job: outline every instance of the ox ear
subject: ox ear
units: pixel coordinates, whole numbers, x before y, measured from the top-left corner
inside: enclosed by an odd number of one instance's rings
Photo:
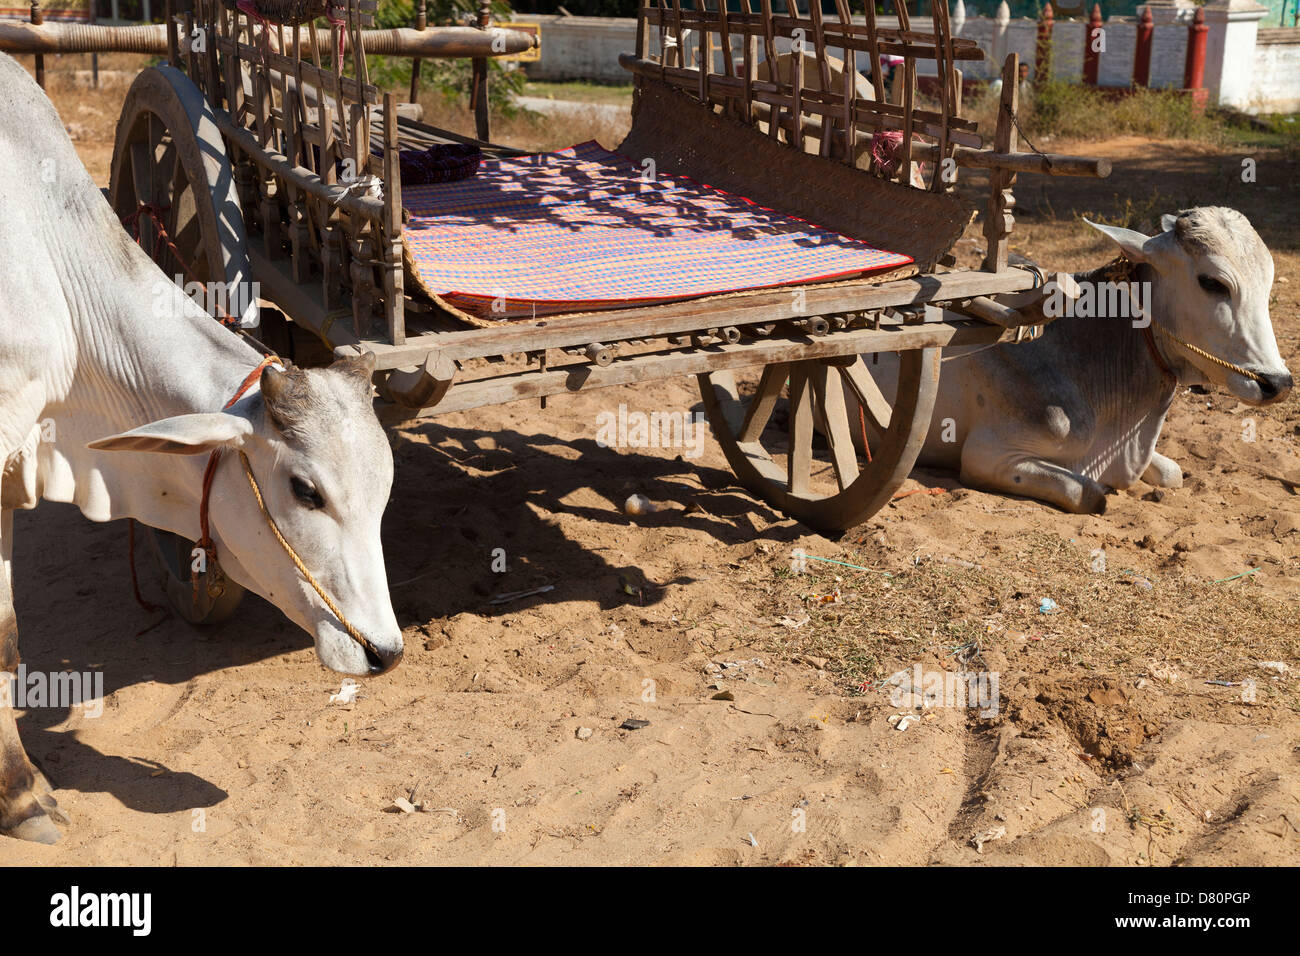
[[[122,433],[88,443],[87,447],[96,450],[150,452],[189,455],[207,453],[222,447],[241,447],[254,428],[246,418],[221,412],[187,414],[159,420]]]
[[[1178,219],[1178,216],[1174,214],[1164,214],[1161,218],[1160,223],[1162,232],[1167,232],[1173,230]]]
[[[1135,262],[1151,262],[1153,255],[1161,248],[1157,243],[1164,234],[1154,237],[1148,237],[1139,232],[1133,230],[1094,223],[1084,218],[1084,222],[1115,242],[1129,259]]]

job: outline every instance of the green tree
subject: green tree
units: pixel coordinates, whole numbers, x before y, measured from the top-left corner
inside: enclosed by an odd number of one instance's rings
[[[468,95],[472,62],[467,59],[439,59],[422,60],[420,89],[433,91],[450,100],[464,100]],[[489,59],[489,104],[493,112],[508,117],[519,111],[514,99],[522,93],[526,78],[521,69],[509,70],[497,59]],[[427,0],[426,13],[429,26],[464,25],[477,17],[478,0]],[[376,57],[369,60],[372,81],[391,88],[409,89],[413,62],[409,57]],[[397,28],[414,26],[415,0],[379,0],[375,21],[378,28]],[[493,20],[502,22],[511,15],[511,6],[503,0],[494,0],[491,5]]]

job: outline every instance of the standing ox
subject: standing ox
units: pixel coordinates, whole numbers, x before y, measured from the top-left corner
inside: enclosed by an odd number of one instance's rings
[[[312,635],[322,663],[348,674],[380,674],[400,661],[403,639],[390,604],[379,526],[394,472],[391,451],[371,406],[372,357],[340,362],[321,370],[265,368],[246,397],[222,410],[262,361],[260,354],[189,300],[129,238],[83,168],[53,107],[22,68],[0,54],[0,333],[0,556],[0,672],[16,673],[19,659],[12,591],[13,508],[33,508],[41,499],[74,503],[93,521],[131,517],[192,539],[200,538],[199,507],[205,465],[213,449],[230,450],[219,458],[210,491],[210,534],[227,575],[272,602]],[[67,822],[20,744],[12,707],[0,700],[0,833],[48,843],[60,838],[51,818]],[[295,566],[272,530],[268,515],[339,613],[338,617]],[[260,487],[267,514],[262,514],[238,451]]]
[[[1030,343],[950,349],[945,356],[933,423],[919,461],[923,465],[957,469],[964,484],[1039,499],[1074,513],[1104,512],[1107,492],[1143,480],[1160,487],[1181,487],[1182,469],[1154,448],[1177,385],[1219,385],[1252,406],[1277,402],[1294,384],[1278,350],[1267,309],[1274,271],[1271,255],[1246,218],[1234,209],[1205,206],[1162,217],[1163,232],[1151,238],[1130,230],[1090,224],[1116,242],[1126,261],[1073,277],[1080,297],[1070,306],[1055,294],[1041,304],[1062,306],[1066,314],[1047,324],[1040,338]],[[881,381],[892,378],[894,364],[879,363]],[[1134,295],[1113,294],[1120,283]]]

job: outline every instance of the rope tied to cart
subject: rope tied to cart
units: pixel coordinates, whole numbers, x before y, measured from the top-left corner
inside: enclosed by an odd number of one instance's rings
[[[199,283],[191,267],[168,233],[162,216],[170,209],[170,205],[140,202],[135,211],[121,218],[122,225],[127,228],[137,245],[141,244],[142,234],[139,220],[142,215],[147,215],[157,233],[180,265],[183,273],[188,281]],[[220,315],[214,316],[220,323],[229,328],[239,328],[239,319],[231,315],[217,303],[212,303]],[[160,256],[162,245],[156,244],[151,254],[152,261],[161,268]]]
[[[1011,108],[1010,104],[1002,103],[1002,109],[1006,114],[1017,131],[1019,135],[1029,147],[1032,152],[1042,157],[1048,170],[1051,170],[1053,166],[1050,155],[1041,151],[1036,147],[1025,133],[1018,121],[1017,112]]]

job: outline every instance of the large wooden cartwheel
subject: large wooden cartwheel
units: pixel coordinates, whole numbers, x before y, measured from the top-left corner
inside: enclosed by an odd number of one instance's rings
[[[929,427],[939,379],[941,348],[927,348],[901,352],[897,387],[892,402],[879,389],[864,358],[852,356],[774,364],[764,367],[753,395],[744,398],[730,370],[699,375],[702,396],[714,434],[740,482],[773,507],[820,531],[841,531],[857,525],[882,508],[907,477],[921,449]],[[869,438],[870,461],[861,447],[864,430]]]
[[[211,109],[200,90],[181,72],[168,65],[146,69],[135,79],[125,99],[117,130],[108,197],[112,206],[167,275],[181,284],[223,282],[230,301],[251,302],[251,298],[234,294],[251,280],[247,241],[231,163]],[[231,615],[245,591],[211,564],[200,577],[197,601],[193,596],[190,570],[194,543],[178,535],[149,529],[146,534],[170,602],[181,616],[194,623],[217,623]],[[152,215],[143,206],[158,216],[178,255],[160,234]]]

